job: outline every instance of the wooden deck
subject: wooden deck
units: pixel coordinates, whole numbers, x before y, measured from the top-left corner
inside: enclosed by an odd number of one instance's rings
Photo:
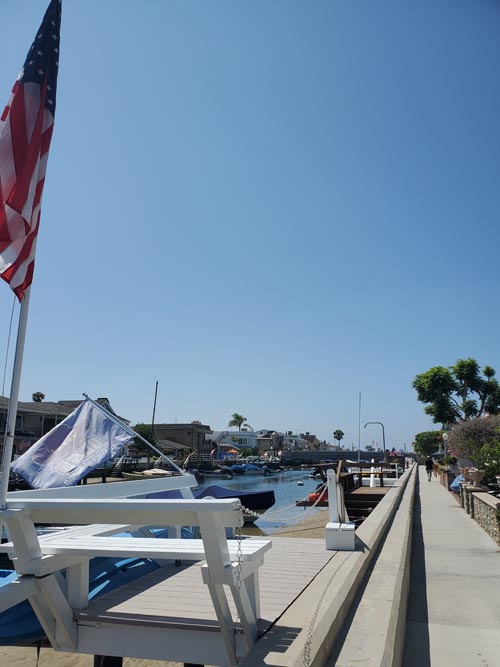
[[[375,487],[371,487],[373,488],[362,486],[364,487],[359,487],[353,490],[348,492],[350,496],[358,496],[371,495],[379,497],[380,495],[380,500],[393,486]]]
[[[362,486],[345,492],[345,499],[346,507],[349,507],[350,501],[363,500],[369,500],[374,502],[375,506],[385,495],[389,491],[393,488],[393,486],[375,487],[366,487]],[[305,507],[315,506],[319,508],[328,508],[328,500],[323,500],[319,502],[313,502],[308,500],[296,501],[296,506]]]
[[[104,655],[231,667],[223,636],[218,626],[208,587],[203,583],[201,562],[186,566],[166,566],[91,602],[87,608],[75,613],[78,624],[78,639],[77,652]],[[271,627],[334,556],[336,552],[325,550],[325,539],[272,537],[273,547],[266,552],[264,565],[259,568],[261,614],[257,624],[258,634],[262,635]],[[242,635],[234,635],[235,650],[238,656],[246,653]],[[229,595],[230,611],[236,623],[236,610]]]
[[[77,614],[79,624],[123,624],[133,626],[151,626],[175,629],[187,629],[211,631],[218,631],[216,616],[207,586],[202,581],[201,562],[190,565],[180,566],[168,565],[91,602],[88,607]],[[265,554],[265,562],[259,571],[261,599],[261,617],[258,624],[259,632],[265,632],[281,615],[314,578],[336,552],[325,550],[325,539],[308,539],[272,537],[272,549]],[[231,612],[236,621],[236,609],[230,599]]]

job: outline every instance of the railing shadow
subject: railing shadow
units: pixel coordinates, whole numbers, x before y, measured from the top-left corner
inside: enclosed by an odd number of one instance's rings
[[[425,548],[423,536],[421,514],[420,479],[418,477],[415,500],[413,521],[410,584],[406,623],[406,638],[403,663],[403,667],[427,667],[431,666],[427,589],[425,558]]]

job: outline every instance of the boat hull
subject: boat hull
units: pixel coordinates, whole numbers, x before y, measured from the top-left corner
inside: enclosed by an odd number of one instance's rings
[[[216,485],[212,485],[200,491],[194,489],[194,494],[196,498],[210,497],[219,498],[238,498],[247,509],[257,512],[264,512],[275,504],[275,495],[273,490],[259,491],[243,491],[235,489],[231,489]]]

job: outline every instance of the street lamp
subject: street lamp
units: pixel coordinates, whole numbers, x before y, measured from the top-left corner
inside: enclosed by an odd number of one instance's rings
[[[385,454],[386,449],[385,440],[385,432],[384,425],[382,422],[378,421],[371,421],[366,423],[365,423],[364,427],[365,429],[367,425],[372,424],[378,424],[382,427],[383,445],[383,450]]]
[[[442,440],[443,446],[440,442],[439,451],[441,453],[442,446],[444,448],[444,453],[446,456],[447,452],[447,447],[448,435],[445,431],[442,435]]]

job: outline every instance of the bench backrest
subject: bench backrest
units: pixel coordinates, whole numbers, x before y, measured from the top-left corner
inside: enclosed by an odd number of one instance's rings
[[[243,519],[240,500],[236,499],[133,499],[126,498],[98,499],[77,499],[55,498],[47,499],[23,497],[8,499],[7,510],[16,510],[28,517],[34,523],[54,524],[58,523],[71,524],[116,524],[125,523],[144,526],[149,525],[162,526],[203,525],[210,514],[214,515],[223,526],[235,528],[243,525]]]
[[[175,490],[188,491],[192,488],[196,487],[198,483],[193,475],[187,474],[157,479],[110,482],[103,484],[90,484],[83,486],[77,486],[9,492],[7,496],[7,501],[27,498],[48,499],[50,498],[79,499],[129,498],[159,491]]]

